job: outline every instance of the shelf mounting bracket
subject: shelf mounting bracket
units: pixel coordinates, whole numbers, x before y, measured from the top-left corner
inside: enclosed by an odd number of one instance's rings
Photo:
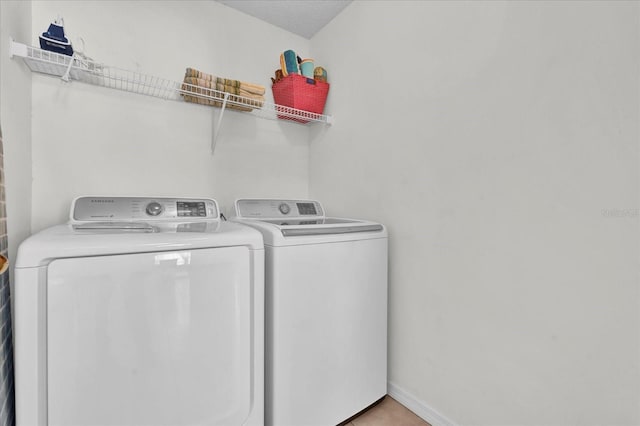
[[[75,54],[75,52],[71,57],[69,63],[63,76],[61,76],[61,79],[66,82],[69,82],[70,80],[70,72],[74,62]]]
[[[223,117],[226,107],[227,101],[229,96],[229,92],[225,92],[222,104],[220,109],[220,113],[217,120],[217,125],[214,119],[214,126],[212,130],[211,153],[213,156],[215,149],[216,145],[218,136],[221,126]]]

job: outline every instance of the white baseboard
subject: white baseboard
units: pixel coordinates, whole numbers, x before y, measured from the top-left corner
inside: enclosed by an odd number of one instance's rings
[[[444,416],[431,407],[408,392],[391,382],[388,382],[388,395],[409,409],[432,426],[457,426],[454,422]]]

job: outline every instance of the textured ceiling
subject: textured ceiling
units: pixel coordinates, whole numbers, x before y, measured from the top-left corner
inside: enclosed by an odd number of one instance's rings
[[[308,39],[312,37],[346,7],[350,4],[352,0],[216,0],[218,2]]]

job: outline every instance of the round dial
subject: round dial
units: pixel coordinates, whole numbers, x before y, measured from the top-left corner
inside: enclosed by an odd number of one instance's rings
[[[287,214],[290,212],[290,208],[288,204],[284,203],[281,203],[278,208],[281,213],[286,215]]]
[[[163,210],[163,208],[161,204],[157,202],[150,202],[146,207],[146,213],[149,215],[154,216],[158,216]]]

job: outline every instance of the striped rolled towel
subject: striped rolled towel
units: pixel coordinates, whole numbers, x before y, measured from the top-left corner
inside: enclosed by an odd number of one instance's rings
[[[244,82],[240,82],[240,89],[242,89],[245,91],[255,95],[259,95],[261,96],[265,94],[265,87],[260,85],[249,83]]]
[[[182,95],[186,101],[201,104],[220,107],[226,93],[228,93],[227,100],[231,103],[227,103],[227,107],[242,111],[250,111],[254,108],[259,108],[263,106],[265,89],[264,86],[235,80],[216,77],[193,68],[187,68],[185,74],[182,86]]]
[[[216,78],[215,76],[208,74],[192,68],[187,68],[185,73],[185,77],[193,77],[205,80],[215,80]]]
[[[222,99],[224,95],[216,90],[215,83],[209,80],[195,77],[189,77],[185,76],[181,90],[195,94],[197,96],[193,96],[182,93],[186,101],[200,104],[220,107],[222,103],[214,99]]]

